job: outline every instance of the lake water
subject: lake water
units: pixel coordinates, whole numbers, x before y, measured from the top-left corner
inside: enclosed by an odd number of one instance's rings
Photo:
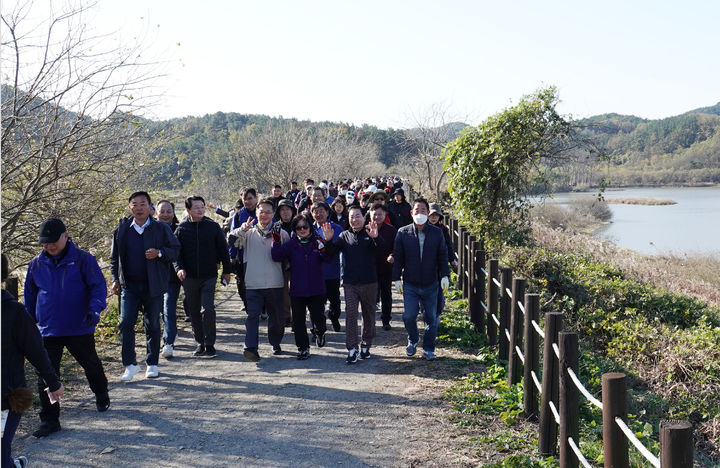
[[[679,255],[684,253],[707,254],[720,254],[720,187],[682,188],[632,188],[620,190],[607,190],[604,195],[606,199],[617,198],[653,198],[674,200],[678,204],[657,206],[609,204],[613,214],[612,222],[595,233],[597,237],[610,241],[615,245],[642,253],[654,255],[673,253]],[[592,193],[559,193],[554,196],[554,202],[565,203],[572,199],[592,197]]]

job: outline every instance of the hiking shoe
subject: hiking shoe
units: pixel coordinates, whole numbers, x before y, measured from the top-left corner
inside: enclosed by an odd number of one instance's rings
[[[257,350],[253,348],[245,348],[243,354],[244,357],[250,361],[255,362],[257,362],[261,359]]]
[[[157,378],[159,374],[157,365],[148,365],[145,374],[146,378]]]
[[[335,317],[331,317],[330,320],[331,321],[334,332],[340,332],[341,328],[341,324],[340,323],[339,318]]]
[[[207,358],[215,358],[216,356],[216,348],[215,350],[214,346],[208,346],[210,345],[206,346],[204,355],[203,356]]]
[[[96,407],[98,412],[104,412],[108,410],[110,405],[110,401],[108,392],[107,391],[103,393],[96,395]]]
[[[173,357],[174,349],[173,345],[171,344],[165,344],[164,346],[161,354],[163,358],[169,359]]]
[[[274,345],[273,348],[273,353],[274,355],[278,355],[282,354],[282,350],[280,345]]]
[[[392,328],[389,322],[383,322],[382,328],[384,329],[382,330],[388,331]]]
[[[348,355],[346,359],[347,364],[353,364],[357,362],[359,358],[359,354],[357,348],[352,348],[354,349],[349,350]]]
[[[28,459],[24,456],[20,456],[14,459],[14,467],[17,468],[25,468],[30,465],[29,464]]]
[[[423,351],[423,353],[422,358],[426,360],[435,360],[436,358],[436,356],[434,352],[432,351]]]
[[[361,347],[360,356],[361,359],[369,359],[371,356],[369,347]]]
[[[193,356],[200,357],[205,355],[206,349],[204,345],[200,344],[198,345],[197,345],[196,349],[193,353]]]
[[[308,359],[310,355],[309,348],[305,348],[307,349],[299,350],[299,351],[297,355],[297,359],[300,360],[306,360]]]
[[[406,351],[407,356],[412,356],[416,354],[417,343],[413,343],[409,341],[407,346]]]
[[[322,332],[315,335],[315,341],[316,345],[320,348],[325,346],[326,342],[325,332]]]
[[[125,370],[123,374],[120,378],[121,381],[128,382],[132,380],[135,374],[139,372],[140,370],[140,366],[136,364],[131,364],[127,366],[126,366]]]
[[[55,432],[60,431],[61,427],[59,421],[43,421],[39,427],[32,435],[37,438],[45,437]]]

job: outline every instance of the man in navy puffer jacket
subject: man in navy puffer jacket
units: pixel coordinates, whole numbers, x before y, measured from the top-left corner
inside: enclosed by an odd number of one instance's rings
[[[42,252],[29,263],[24,289],[25,306],[28,312],[36,321],[55,372],[59,375],[63,351],[65,347],[84,369],[91,389],[95,395],[97,409],[102,412],[108,409],[110,404],[107,381],[102,364],[96,352],[94,336],[95,328],[100,318],[100,312],[106,307],[107,285],[95,258],[89,253],[76,247],[68,235],[65,225],[60,219],[50,218],[41,225],[39,242],[44,247]],[[38,388],[41,404],[40,418],[41,426],[32,434],[37,437],[43,437],[60,430],[59,416],[60,412],[59,403],[51,404],[45,389],[45,381],[39,377]]]

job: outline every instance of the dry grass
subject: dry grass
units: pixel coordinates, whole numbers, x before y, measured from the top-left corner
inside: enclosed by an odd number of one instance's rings
[[[643,255],[626,249],[622,249],[588,235],[564,230],[560,230],[537,223],[533,224],[533,236],[538,245],[565,253],[582,253],[588,255],[596,262],[613,265],[643,282],[652,284],[674,292],[685,294],[702,300],[715,307],[720,309],[720,256],[664,256],[658,257]]]
[[[609,222],[612,217],[612,212],[609,208],[606,203],[591,198],[574,200],[565,205],[554,203],[544,203],[533,207],[531,212],[532,216],[540,222],[555,229],[561,229],[585,232],[590,232],[595,229],[601,224]]]
[[[644,205],[654,206],[665,205],[673,205],[678,203],[673,200],[666,199],[644,198],[606,198],[605,200],[607,203],[616,204]]]

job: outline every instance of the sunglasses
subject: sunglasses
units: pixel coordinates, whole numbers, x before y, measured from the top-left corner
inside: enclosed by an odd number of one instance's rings
[[[307,225],[297,225],[295,229],[297,231],[303,230],[305,229],[309,229],[309,226]]]

